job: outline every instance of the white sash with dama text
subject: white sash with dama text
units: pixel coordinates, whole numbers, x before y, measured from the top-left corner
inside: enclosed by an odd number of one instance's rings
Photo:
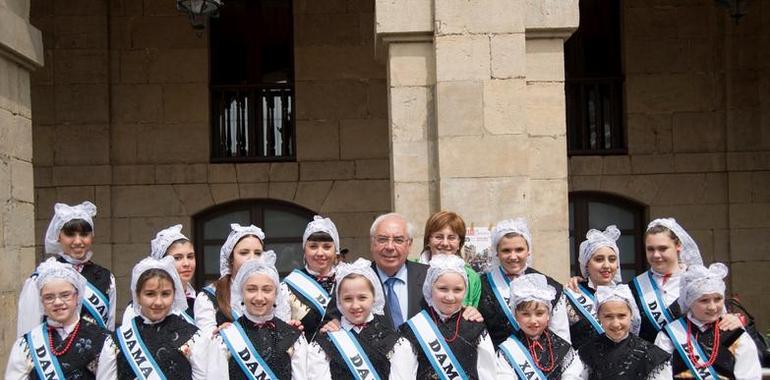
[[[138,380],[165,380],[166,377],[145,345],[136,326],[136,319],[132,319],[130,323],[125,323],[120,327],[116,333],[123,355],[131,367]]]
[[[720,379],[712,366],[698,368],[690,357],[690,351],[687,346],[688,336],[686,322],[686,317],[683,317],[667,325],[664,328],[680,356],[696,379],[700,380],[713,379]],[[690,334],[690,340],[694,349],[693,356],[701,363],[708,361],[707,356],[700,345],[694,337]],[[712,349],[719,350],[718,345]]]
[[[44,323],[26,334],[26,338],[29,349],[30,356],[32,357],[35,370],[40,379],[65,380],[63,373],[58,360],[53,354],[49,345],[48,325]]]
[[[294,269],[284,280],[292,289],[292,290],[301,294],[310,301],[319,314],[323,315],[329,302],[331,297],[320,284],[300,270]]]
[[[595,296],[587,289],[580,285],[578,285],[579,292],[574,291],[568,287],[564,287],[565,293],[575,308],[584,318],[590,322],[596,332],[600,335],[604,333],[604,330],[597,319],[597,314]]]
[[[344,359],[353,378],[361,380],[380,380],[379,376],[366,353],[352,334],[344,329],[332,332],[328,332],[329,337],[339,353]]]
[[[656,331],[660,331],[665,326],[674,320],[670,314],[664,301],[656,282],[654,280],[650,271],[648,271],[634,278],[633,284],[636,289],[641,301],[642,307],[647,318],[656,329]]]
[[[512,336],[499,345],[500,350],[504,355],[507,361],[517,374],[519,379],[535,379],[546,380],[547,376],[538,368],[530,353],[516,337]]]
[[[504,295],[510,295],[510,287],[505,275],[501,266],[489,272],[487,278],[491,289],[500,307],[514,329],[514,330],[519,332],[520,328],[508,304],[507,297]]]
[[[408,326],[410,327],[418,341],[422,349],[438,376],[443,380],[458,379],[468,379],[468,377],[435,324],[425,310],[424,310],[407,321]]]
[[[242,327],[236,320],[230,325],[219,331],[233,359],[240,367],[245,375],[250,379],[269,380],[278,380],[276,376],[252,344]]]
[[[101,291],[89,282],[87,282],[83,303],[89,313],[100,327],[107,328],[107,323],[109,320],[109,315],[110,307],[108,299]]]

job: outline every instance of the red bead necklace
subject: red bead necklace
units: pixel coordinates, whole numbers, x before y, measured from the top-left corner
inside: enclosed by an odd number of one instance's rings
[[[454,334],[452,338],[448,338],[444,340],[448,343],[452,343],[453,342],[458,338],[459,334],[459,326],[461,315],[462,313],[458,312],[457,314],[456,323]],[[438,324],[438,319],[433,308],[430,308],[431,316],[434,321],[434,323]]]
[[[48,327],[49,333],[49,343],[53,354],[58,357],[63,355],[70,350],[71,347],[74,342],[80,327],[80,322],[78,322],[72,332],[67,338],[66,343],[63,349],[59,351],[55,349],[53,341],[53,334],[55,333],[55,329],[49,325]]]
[[[712,344],[712,351],[709,357],[709,360],[705,363],[699,363],[697,357],[693,353],[694,349],[693,345],[691,341],[692,334],[691,333],[691,323],[688,317],[687,322],[687,343],[688,355],[694,365],[699,369],[708,367],[712,365],[715,361],[717,357],[718,351],[718,347],[720,339],[720,332],[718,324],[719,323],[718,319],[714,324],[714,336]],[[697,335],[696,338],[697,341]]]
[[[547,343],[550,362],[550,366],[546,368],[541,365],[539,361],[539,356],[536,351],[535,346],[539,346],[542,351],[542,345],[537,341],[532,341],[527,335],[528,347],[530,352],[534,360],[537,367],[543,371],[550,372],[554,369],[556,364],[554,358],[554,354],[553,349],[552,340],[550,336],[547,331],[542,332],[546,337]]]

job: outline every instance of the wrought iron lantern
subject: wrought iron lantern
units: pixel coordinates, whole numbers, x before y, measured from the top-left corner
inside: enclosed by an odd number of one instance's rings
[[[746,10],[749,0],[716,0],[716,3],[720,6],[727,9],[734,20],[737,25],[742,17],[747,14],[747,10]]]
[[[219,10],[223,5],[221,0],[177,0],[177,9],[187,14],[194,29],[204,29],[208,17],[217,17]]]

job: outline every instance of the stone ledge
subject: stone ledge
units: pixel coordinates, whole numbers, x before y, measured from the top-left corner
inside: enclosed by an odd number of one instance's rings
[[[41,31],[33,26],[26,20],[20,17],[5,7],[0,7],[0,56],[4,56],[24,67],[31,71],[43,66],[44,62],[44,51]]]

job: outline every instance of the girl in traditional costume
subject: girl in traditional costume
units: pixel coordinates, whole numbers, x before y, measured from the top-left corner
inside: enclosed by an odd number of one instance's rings
[[[121,326],[105,343],[100,355],[97,379],[205,379],[207,375],[206,367],[210,340],[208,336],[181,316],[187,306],[186,296],[172,257],[166,257],[160,260],[147,256],[132,269],[131,283],[132,305],[136,318],[124,320]]]
[[[515,319],[513,312],[509,307],[510,283],[516,278],[524,274],[541,273],[531,267],[533,247],[531,235],[526,221],[522,218],[499,221],[492,231],[492,244],[490,248],[495,255],[494,262],[489,272],[483,274],[481,279],[482,287],[479,309],[489,332],[496,347],[511,335],[520,329]],[[552,278],[546,276],[549,285],[555,289],[556,293],[552,301],[551,314],[549,321],[549,328],[564,340],[570,343],[570,333],[562,285]]]
[[[83,317],[100,326],[113,331],[115,326],[115,306],[116,301],[115,278],[111,272],[91,261],[93,254],[91,248],[94,241],[94,227],[93,218],[97,212],[96,205],[87,201],[75,206],[59,203],[54,205],[54,215],[47,229],[45,237],[45,249],[46,253],[58,256],[57,261],[72,265],[87,281],[83,296]],[[42,322],[43,312],[38,301],[36,282],[37,273],[33,273],[24,283],[19,299],[17,326],[17,336],[21,336]]]
[[[184,318],[190,323],[195,324],[194,315],[194,305],[196,294],[195,290],[191,283],[194,275],[196,266],[195,251],[192,243],[186,236],[181,233],[182,227],[181,223],[162,230],[157,233],[155,238],[151,242],[151,251],[150,256],[159,260],[166,256],[174,257],[175,262],[175,266],[183,285],[188,306],[181,315]],[[135,318],[134,308],[129,305],[124,312],[122,320],[125,321]]]
[[[649,223],[645,236],[645,246],[646,256],[650,269],[634,278],[629,285],[641,312],[642,320],[639,336],[651,342],[655,340],[658,333],[664,326],[682,316],[680,304],[676,302],[680,295],[682,273],[691,265],[704,265],[697,245],[690,235],[672,218],[654,219]],[[733,330],[743,327],[737,316],[728,314],[724,318],[724,323],[719,327],[723,330]]]
[[[424,379],[431,378],[450,379],[458,377],[466,379],[496,379],[496,369],[494,349],[484,323],[465,320],[462,316],[464,308],[463,302],[468,283],[464,260],[455,255],[437,255],[431,261],[423,287],[424,304],[423,310],[400,327],[401,334],[411,343],[414,352],[409,355],[402,354],[403,351],[397,351],[392,360],[399,365],[398,371],[390,373],[397,378],[411,378]]]
[[[342,263],[336,267],[336,285],[335,289],[337,306],[341,313],[340,328],[320,334],[312,344],[309,357],[309,370],[317,379],[359,379],[387,379],[391,377],[413,377],[414,373],[403,373],[406,369],[401,363],[390,360],[393,358],[413,355],[410,343],[391,328],[383,313],[385,301],[381,284],[368,259],[360,258],[352,264]],[[400,375],[390,375],[399,371]]]
[[[87,283],[86,279],[69,264],[59,262],[51,258],[38,266],[34,282],[37,292],[34,296],[34,301],[40,303],[46,320],[18,339],[12,347],[4,378],[9,380],[24,379],[95,379],[98,357],[109,331],[80,316]]]
[[[308,344],[302,332],[276,317],[276,305],[286,304],[286,295],[281,288],[278,273],[275,268],[275,252],[266,250],[260,259],[249,261],[243,264],[232,282],[231,299],[234,308],[242,304],[242,315],[230,324],[220,327],[213,343],[215,353],[210,356],[209,371],[218,378],[241,379],[307,379],[310,374],[307,369]]]
[[[715,379],[719,378],[740,379],[761,379],[762,375],[756,345],[749,335],[741,328],[728,331],[721,331],[720,326],[725,314],[724,300],[725,286],[724,279],[728,271],[724,264],[714,263],[707,268],[701,265],[691,265],[681,276],[678,306],[684,315],[665,325],[663,330],[657,336],[655,344],[673,355],[672,360],[672,370],[675,378]]]
[[[329,218],[324,218],[316,215],[313,220],[307,225],[303,235],[304,268],[296,269],[284,278],[282,286],[288,297],[291,313],[291,319],[300,321],[307,339],[311,341],[325,321],[340,317],[334,297],[335,277],[336,273],[335,269],[337,257],[339,250],[339,235],[335,225]]]
[[[232,307],[231,296],[232,280],[237,274],[241,266],[246,262],[260,257],[263,252],[265,235],[261,229],[253,225],[244,226],[234,223],[231,227],[231,231],[220,250],[220,279],[204,287],[197,297],[194,303],[194,310],[195,324],[201,329],[210,333],[227,322],[231,322],[240,318],[241,312],[238,308],[239,303],[235,303],[236,307]]]
[[[589,380],[666,380],[672,378],[670,362],[670,355],[655,345],[637,336],[641,322],[640,315],[632,294],[628,286],[621,284],[614,286],[599,286],[596,292],[596,301],[597,313],[604,332],[583,345],[578,351],[585,368],[582,377]]]
[[[576,352],[567,341],[555,334],[549,327],[553,303],[557,292],[544,275],[537,273],[519,275],[511,284],[510,309],[514,314],[519,329],[511,335],[499,345],[497,364],[498,368],[498,378],[547,379],[579,379],[584,367]]]
[[[615,225],[610,225],[603,232],[591,228],[586,235],[586,240],[581,243],[579,249],[579,260],[580,270],[583,277],[564,287],[564,293],[567,298],[566,308],[570,326],[571,344],[577,349],[595,337],[604,333],[603,329],[597,317],[597,302],[595,293],[598,286],[608,286],[621,283],[619,264],[620,253],[616,242],[621,234]]]

